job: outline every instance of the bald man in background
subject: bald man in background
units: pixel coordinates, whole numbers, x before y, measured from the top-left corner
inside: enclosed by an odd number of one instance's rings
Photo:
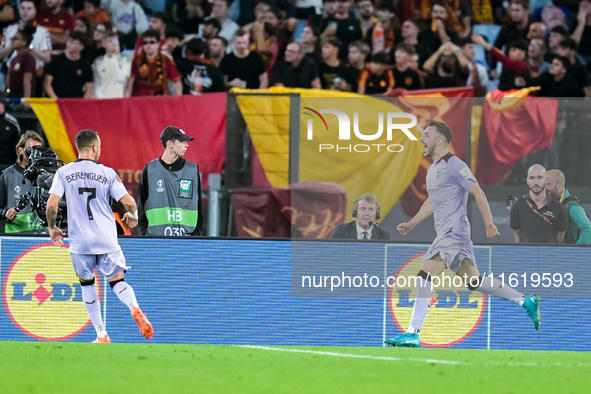
[[[547,171],[546,190],[549,195],[564,205],[567,214],[568,224],[564,241],[566,243],[591,244],[591,222],[585,210],[582,206],[577,196],[570,194],[565,187],[566,182],[564,174],[560,170],[555,169]]]
[[[510,226],[514,231],[516,243],[559,243],[563,241],[568,224],[567,215],[562,205],[553,198],[548,196],[545,189],[546,187],[547,173],[545,168],[539,164],[534,164],[528,170],[526,180],[529,192],[519,199],[511,208],[510,221]]]

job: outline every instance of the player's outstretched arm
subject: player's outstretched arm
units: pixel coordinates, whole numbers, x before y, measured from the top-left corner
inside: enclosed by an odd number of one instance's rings
[[[403,235],[412,230],[416,225],[420,223],[428,217],[432,215],[433,211],[431,202],[428,197],[421,207],[418,213],[408,222],[401,223],[397,226],[397,230]]]
[[[126,195],[122,197],[119,201],[123,204],[128,212],[125,213],[122,219],[131,229],[137,226],[138,220],[138,214],[137,205],[134,199],[130,194],[126,194]]]
[[[64,234],[61,229],[57,227],[55,222],[58,210],[58,205],[60,197],[54,194],[50,194],[47,204],[46,211],[46,215],[48,224],[48,228],[50,236],[53,242],[57,246],[63,246],[64,244],[63,240]]]
[[[499,232],[496,226],[493,221],[491,210],[485,194],[477,182],[468,189],[469,193],[473,195],[476,199],[477,205],[483,217],[484,222],[486,227],[487,238],[492,238],[498,236]]]

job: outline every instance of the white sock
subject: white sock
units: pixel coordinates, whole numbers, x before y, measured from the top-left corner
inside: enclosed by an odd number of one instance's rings
[[[516,290],[506,284],[503,287],[502,284],[499,280],[491,278],[490,276],[484,276],[480,285],[476,290],[504,299],[508,300],[518,305],[523,305],[524,300],[525,296]]]
[[[113,290],[121,302],[128,306],[130,310],[135,307],[138,307],[138,305],[135,294],[133,288],[129,284],[124,281],[119,281],[121,282],[116,283]]]
[[[100,303],[96,292],[95,285],[93,284],[88,286],[81,286],[82,294],[82,298],[86,309],[92,323],[97,333],[97,336],[101,337],[101,338],[107,335],[106,329],[105,329],[100,308]]]
[[[417,295],[415,299],[409,328],[406,332],[411,333],[418,333],[422,326],[430,305],[432,294],[431,282],[421,277],[417,277]]]

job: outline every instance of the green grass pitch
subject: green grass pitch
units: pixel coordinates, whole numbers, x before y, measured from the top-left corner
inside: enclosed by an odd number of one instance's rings
[[[588,352],[475,350],[332,347],[248,347],[205,345],[123,344],[101,344],[38,342],[0,342],[0,394],[47,393],[118,393],[329,393],[338,392],[355,393],[378,392],[415,393],[575,393],[588,392],[591,382],[591,358]]]

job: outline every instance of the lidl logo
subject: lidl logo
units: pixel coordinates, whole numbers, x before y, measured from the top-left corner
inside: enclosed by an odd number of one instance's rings
[[[76,336],[90,324],[89,318],[83,303],[78,279],[72,266],[70,255],[66,249],[49,244],[32,247],[16,259],[8,270],[3,288],[3,299],[8,314],[16,326],[28,335],[41,340],[62,340]],[[96,287],[99,291],[99,300],[101,297],[98,278]]]
[[[430,307],[421,330],[421,345],[432,347],[444,347],[456,344],[469,337],[480,324],[486,307],[486,295],[480,292],[472,292],[463,286],[458,286],[459,278],[455,283],[449,279],[455,278],[453,271],[447,270],[437,278],[433,278],[433,283],[437,285],[433,287],[433,295],[430,303]],[[416,287],[392,287],[389,305],[392,319],[401,332],[405,332],[409,326],[416,293]],[[419,271],[424,253],[420,253],[408,260],[399,270],[395,276],[401,279],[415,277]],[[398,280],[398,283],[409,283],[413,281]]]

